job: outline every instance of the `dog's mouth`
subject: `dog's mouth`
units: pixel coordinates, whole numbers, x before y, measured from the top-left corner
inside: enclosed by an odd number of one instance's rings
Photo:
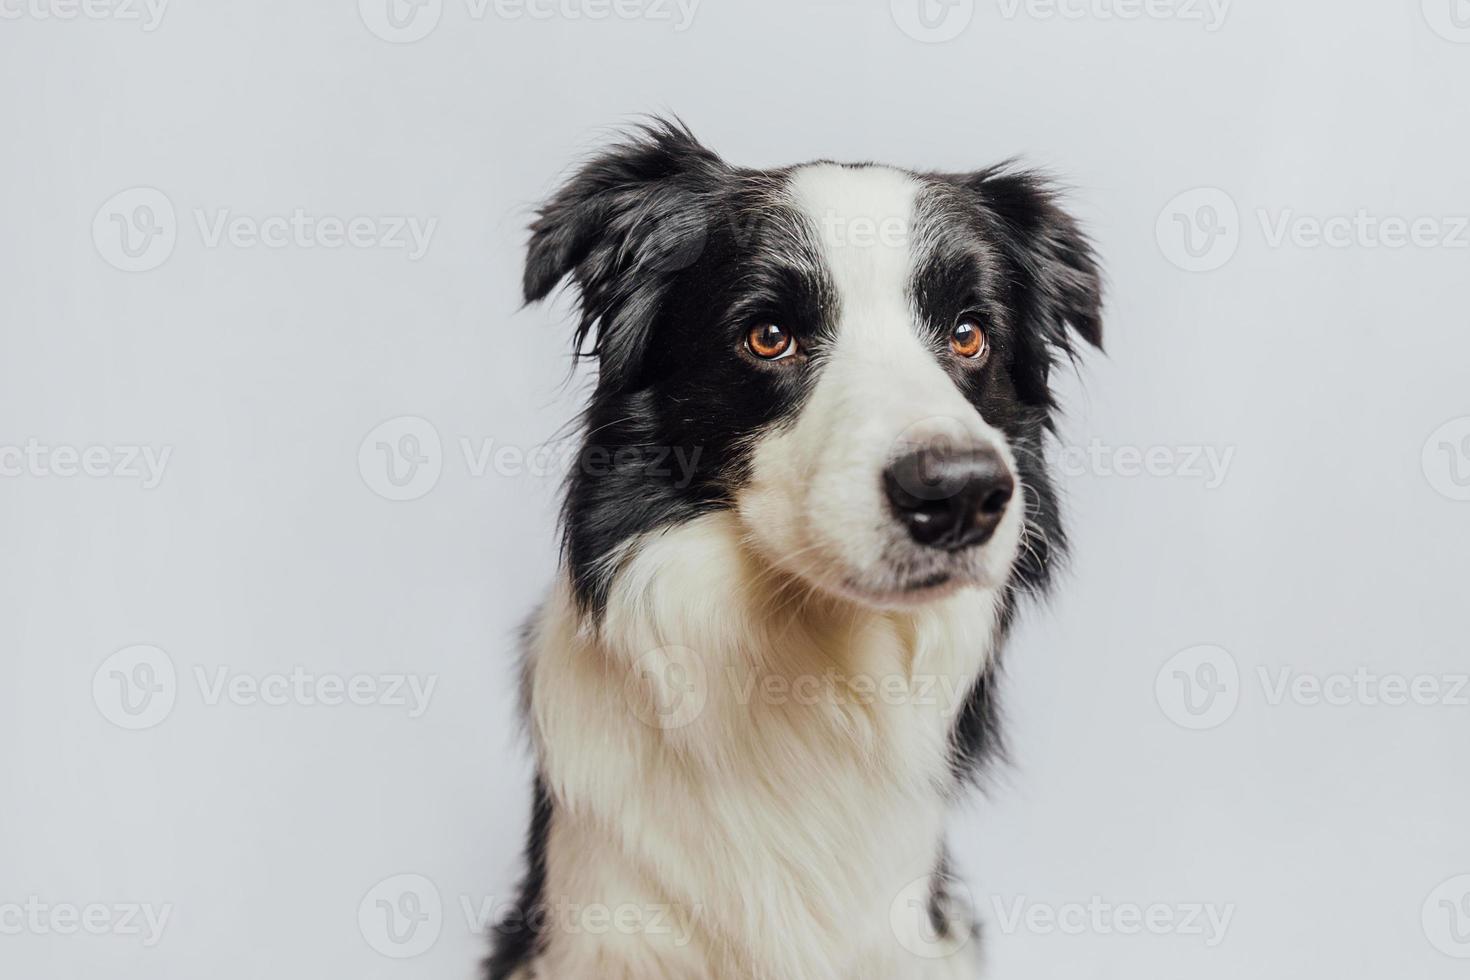
[[[990,583],[988,574],[973,561],[952,560],[939,567],[932,565],[922,568],[897,566],[875,579],[861,576],[847,576],[838,591],[849,600],[863,605],[881,608],[901,608],[922,605],[944,598],[964,588],[986,588]]]

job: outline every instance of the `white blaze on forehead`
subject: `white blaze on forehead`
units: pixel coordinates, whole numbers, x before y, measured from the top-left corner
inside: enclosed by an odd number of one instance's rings
[[[795,171],[788,186],[793,205],[811,222],[821,263],[835,293],[834,337],[827,352],[812,411],[881,433],[891,441],[902,431],[916,438],[932,435],[979,437],[982,422],[944,369],[913,299],[913,285],[922,254],[919,218],[922,181],[902,171],[882,166],[850,167],[817,163]]]
[[[842,332],[861,331],[868,342],[879,340],[881,332],[900,332],[913,338],[914,314],[908,297],[915,264],[911,244],[920,185],[914,177],[897,170],[880,166],[848,167],[832,164],[815,164],[795,171],[788,186],[794,206],[813,224],[822,260],[840,303]]]

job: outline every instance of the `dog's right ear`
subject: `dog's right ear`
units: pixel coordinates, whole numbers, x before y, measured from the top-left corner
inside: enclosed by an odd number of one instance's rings
[[[617,384],[628,379],[646,344],[648,332],[674,274],[698,259],[708,233],[713,190],[726,165],[677,121],[655,120],[621,143],[602,152],[580,168],[540,210],[533,224],[522,288],[527,303],[540,301],[568,276],[579,290],[580,316],[574,347],[580,354],[589,335],[596,338],[591,352],[598,357],[602,382]]]

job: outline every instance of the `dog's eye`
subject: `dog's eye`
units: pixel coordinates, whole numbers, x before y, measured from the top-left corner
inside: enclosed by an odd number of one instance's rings
[[[973,315],[967,314],[960,317],[953,328],[950,338],[950,348],[957,356],[968,359],[981,359],[989,350],[988,340],[978,318]]]
[[[762,323],[752,328],[747,336],[747,347],[755,356],[765,360],[782,360],[796,353],[797,346],[790,333],[775,323]]]

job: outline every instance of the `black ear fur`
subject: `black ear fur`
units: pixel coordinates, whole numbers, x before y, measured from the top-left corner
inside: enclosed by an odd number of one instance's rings
[[[1075,220],[1058,205],[1059,194],[1048,178],[1036,172],[1014,170],[1008,163],[963,177],[964,184],[980,195],[988,208],[1003,221],[1008,253],[1019,274],[1029,311],[1052,342],[1069,355],[1073,350],[1066,327],[1095,347],[1102,348],[1102,277],[1092,244]]]
[[[574,347],[580,354],[589,335],[596,334],[592,353],[599,357],[603,382],[619,383],[629,379],[671,277],[700,257],[708,232],[716,180],[726,169],[720,158],[701,144],[680,121],[656,119],[583,165],[540,210],[533,224],[522,288],[527,303],[542,300],[568,275],[577,284],[581,306]]]

